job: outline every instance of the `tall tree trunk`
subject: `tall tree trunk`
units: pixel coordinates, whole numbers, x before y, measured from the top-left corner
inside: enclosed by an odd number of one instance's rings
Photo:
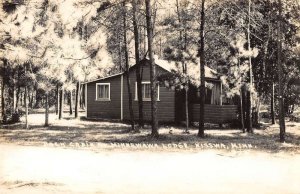
[[[126,15],[127,15],[126,12],[127,12],[125,2],[123,4],[124,11],[123,16],[123,32],[124,44],[125,60],[125,64],[126,68],[125,72],[127,84],[128,92],[128,98],[129,108],[131,124],[131,130],[133,131],[135,130],[133,106],[132,98],[132,94],[130,85],[129,70],[129,58],[127,44],[127,32]]]
[[[278,30],[277,49],[277,63],[279,83],[278,99],[279,103],[279,115],[280,135],[280,142],[285,142],[285,115],[284,111],[283,90],[283,78],[282,51],[282,34],[281,30],[282,26],[281,22],[282,18],[282,4],[281,0],[278,0],[279,8],[278,6],[279,11],[278,20]]]
[[[55,94],[56,92],[56,96],[55,111],[56,115],[58,115],[59,111],[59,87],[57,83],[56,87],[56,91]]]
[[[40,108],[41,100],[38,88],[37,87],[36,85],[35,90],[35,106],[36,108]]]
[[[25,85],[26,83],[25,88],[24,98],[25,108],[25,128],[27,129],[29,128],[28,121],[28,87],[26,82]],[[26,64],[24,67],[25,76],[27,72]]]
[[[15,73],[13,76],[13,103],[12,112],[15,113],[16,111],[16,84]]]
[[[262,68],[261,70],[263,74],[262,78],[265,80],[266,79],[267,71],[266,73],[266,68],[268,61],[269,57],[268,59],[268,49],[271,36],[271,24],[269,19],[268,22],[268,35],[267,39],[264,44],[263,55]],[[268,11],[268,16],[270,19],[270,14]]]
[[[17,70],[15,82],[16,84],[16,91],[14,92],[16,92],[15,96],[16,94],[15,101],[15,109],[17,113],[19,110],[19,106],[20,92],[21,88],[20,87],[20,83],[19,85],[20,81],[20,76],[21,72],[20,68],[21,69],[18,65]]]
[[[1,83],[1,111],[0,109],[1,113],[1,119],[0,117],[1,121],[5,122],[4,121],[5,113],[5,96],[4,98],[5,92],[5,83],[3,78],[2,75],[0,79]],[[4,64],[5,66],[5,61]]]
[[[243,84],[240,89],[240,116],[242,131],[243,133],[247,132],[245,130],[245,118],[244,103],[244,97],[245,87]],[[240,58],[238,58],[238,66],[240,69]],[[239,81],[240,82],[242,83],[243,79],[242,81],[242,76],[240,76]]]
[[[28,101],[28,105],[30,105],[30,92],[28,88],[30,87],[27,87],[27,92],[28,98],[26,100]],[[22,97],[22,101],[21,99],[22,102],[22,106],[25,106],[25,87],[24,90],[24,95]]]
[[[27,87],[28,101],[29,108],[31,105],[31,92],[32,94],[30,87]],[[25,95],[23,99],[24,102],[23,102],[25,105]]]
[[[146,8],[146,19],[147,27],[148,49],[150,61],[150,72],[151,92],[151,111],[152,125],[152,129],[151,136],[155,138],[159,138],[158,127],[157,108],[157,85],[156,68],[153,53],[153,31],[151,15],[151,5],[150,0],[145,0]]]
[[[34,87],[32,89],[31,95],[31,99],[30,106],[32,110],[34,107],[34,103],[35,105],[34,98],[36,100],[36,96],[34,97],[34,93],[36,93],[36,91]]]
[[[73,113],[73,94],[72,90],[70,90],[69,95],[69,114],[72,115]]]
[[[184,58],[183,60],[183,64],[184,72],[183,70],[185,77],[185,104],[186,120],[186,128],[185,133],[189,133],[189,99],[188,95],[189,91],[189,85],[187,64],[184,62]],[[187,47],[186,30],[184,30],[184,46],[183,51],[186,52]]]
[[[62,119],[63,115],[63,111],[64,97],[64,91],[63,86],[60,91],[60,93],[59,98],[60,96],[59,102],[60,100],[59,105],[59,119]]]
[[[28,99],[27,101],[28,95],[27,86],[25,86],[24,102],[25,104],[25,128],[28,129],[29,128],[28,121]]]
[[[176,10],[177,14],[178,22],[180,25],[183,25],[181,20],[180,13],[179,4],[179,0],[176,0]],[[179,39],[182,43],[182,32],[180,28],[179,33]]]
[[[183,64],[184,72],[183,70],[185,77],[185,101],[186,123],[186,128],[185,133],[189,133],[189,100],[188,96],[189,86],[188,74],[187,70],[188,71],[187,67],[188,67],[186,63],[185,64],[185,60],[183,57]],[[187,46],[187,40],[186,27],[184,27],[184,43],[183,52],[186,52]]]
[[[204,120],[205,112],[204,114],[205,106],[205,62],[205,50],[204,45],[205,47],[204,36],[205,16],[205,0],[202,0],[201,14],[200,33],[200,47],[199,51],[200,57],[200,110],[199,127],[198,136],[203,138],[204,136]]]
[[[118,36],[119,43],[118,41],[119,46],[118,44],[119,48],[118,50],[119,62],[119,69],[122,73],[124,71],[122,63],[122,41],[121,34],[119,31]]]
[[[252,66],[251,56],[249,56],[249,74],[248,72],[249,78],[249,82],[250,88],[248,88],[247,97],[247,132],[252,133],[253,133],[252,120],[252,94],[251,90],[253,85]],[[251,0],[248,0],[248,20],[247,35],[248,47],[248,51],[252,50],[251,49],[250,32],[251,12]]]
[[[183,133],[188,133],[189,131],[189,109],[188,92],[188,88],[187,69],[187,65],[185,62],[185,60],[183,56],[181,61],[184,77],[184,81],[185,99],[185,109],[186,127]],[[184,32],[182,33],[181,29],[179,32],[179,40],[182,44],[180,48],[183,51],[181,52],[186,52],[187,45],[186,32],[186,27],[181,17],[181,12],[179,2],[179,0],[176,0],[176,8],[178,21],[180,25],[184,26]]]
[[[46,92],[45,107],[45,125],[46,127],[49,126],[49,94],[50,93]]]
[[[86,103],[86,101],[85,97],[86,99],[85,93],[86,87],[85,89],[86,85],[87,84],[82,84],[84,85],[80,88],[82,88],[82,93],[81,91],[82,95],[82,108],[86,110],[86,105],[87,107]]]
[[[185,84],[185,107],[186,123],[186,127],[184,132],[187,133],[189,133],[189,107],[188,92],[188,81],[186,81]]]
[[[78,118],[79,105],[80,93],[80,89],[81,89],[80,85],[80,81],[77,82],[76,91],[75,106],[75,118]]]
[[[269,19],[268,20],[268,34],[266,42],[264,44],[263,55],[262,68],[261,70],[263,74],[262,79],[265,80],[266,80],[266,76],[267,74],[266,70],[267,64],[269,60],[268,55],[268,50],[270,49],[268,49],[271,36],[271,31],[270,12],[268,12],[267,15]],[[271,98],[271,107],[272,105],[272,96]],[[259,118],[259,115],[258,116]]]
[[[20,88],[20,91],[18,100],[19,102],[18,103],[20,107],[23,107],[23,104],[24,100],[23,102],[24,96],[23,98],[24,92],[21,90],[24,90]],[[25,91],[25,86],[24,89]]]
[[[19,109],[20,94],[21,92],[20,91],[21,89],[19,84],[18,84],[16,92],[16,103],[15,108],[16,106],[16,111],[20,110]]]
[[[242,129],[243,133],[247,132],[245,130],[245,122],[244,117],[245,119],[244,103],[243,100],[244,102],[244,96],[243,98],[244,94],[244,87],[243,85],[241,89],[240,100],[240,113],[241,111],[240,115]]]
[[[246,93],[245,97],[246,101],[246,107],[245,105],[246,111],[245,109],[246,116],[245,114],[246,118],[246,124],[247,132],[250,133],[251,133],[252,123],[252,119],[251,114],[252,116],[251,105],[251,95],[249,90],[247,90]]]
[[[275,91],[274,86],[274,82],[272,82],[272,86],[271,97],[271,123],[274,124],[276,123],[275,118],[275,108],[274,95]]]
[[[146,58],[147,50],[147,29],[143,28],[144,29],[143,32],[143,38],[144,36],[143,41],[143,51]],[[144,24],[145,26],[145,23]]]
[[[83,100],[84,95],[83,90],[84,92],[83,88],[84,90],[84,85],[81,85],[80,88],[79,98],[79,102],[80,106],[78,106],[82,109],[83,109],[83,105],[84,99]]]
[[[137,90],[138,104],[139,115],[139,119],[138,122],[140,127],[144,127],[143,110],[142,88],[142,78],[140,64],[140,53],[139,46],[140,48],[139,41],[139,33],[137,21],[136,17],[137,11],[137,0],[132,0],[133,10],[133,22],[134,32],[135,48],[135,52],[136,70]]]

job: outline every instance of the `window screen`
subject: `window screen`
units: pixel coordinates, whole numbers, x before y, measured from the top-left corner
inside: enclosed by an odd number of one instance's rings
[[[97,99],[109,99],[110,97],[109,92],[110,94],[110,85],[108,84],[100,84],[98,85],[97,86]]]

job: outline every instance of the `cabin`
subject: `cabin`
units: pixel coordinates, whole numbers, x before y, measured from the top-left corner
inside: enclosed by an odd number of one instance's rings
[[[85,83],[86,118],[91,118],[117,120],[125,121],[130,119],[128,98],[128,92],[126,78],[124,73],[120,73]],[[207,89],[206,94],[205,122],[214,123],[225,123],[237,119],[237,105],[232,105],[227,103],[222,95],[222,85],[220,80],[213,70],[208,67],[205,67],[206,71],[205,75],[206,82],[209,83],[211,87]],[[159,82],[157,99],[158,115],[159,122],[170,123],[177,123],[185,120],[185,96],[184,91],[179,91],[169,88],[163,83]],[[143,107],[144,121],[151,121],[150,78],[150,63],[148,59],[145,59],[140,62],[140,66],[142,69],[142,85]],[[199,119],[199,100],[200,94],[199,89],[195,86],[191,85],[189,91],[189,113],[191,122],[197,122]],[[136,65],[129,68],[129,77],[131,85],[131,89],[133,100],[133,109],[135,119],[138,119],[138,101],[137,96]],[[169,66],[163,63],[163,60],[155,60],[156,64],[157,75],[171,74],[172,72]]]

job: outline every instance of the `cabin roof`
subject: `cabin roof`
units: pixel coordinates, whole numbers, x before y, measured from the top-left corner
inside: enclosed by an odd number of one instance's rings
[[[173,72],[171,71],[174,70],[178,69],[177,66],[176,62],[172,61],[163,60],[161,59],[155,58],[155,64],[165,70],[169,72]],[[218,73],[214,70],[207,66],[205,66],[205,77],[207,78],[214,79],[218,79]],[[82,83],[85,84],[97,81],[104,80],[110,78],[119,76],[125,73],[123,72],[121,73],[119,73],[111,75],[101,78],[100,78],[93,80]],[[191,73],[199,73],[199,67],[198,69],[197,67],[197,71],[193,71],[192,69]],[[135,64],[131,66],[130,69],[136,66],[136,64]],[[146,58],[146,59],[141,60],[141,61],[145,60],[149,61],[150,60]],[[198,67],[198,65],[196,66]]]
[[[170,61],[159,59],[155,59],[155,61],[157,64],[157,65],[170,72],[173,70],[179,69],[177,68],[176,67],[176,62],[172,61]],[[214,70],[211,68],[207,66],[205,66],[205,77],[208,78],[218,79],[218,73]],[[201,73],[197,71],[195,71],[195,67],[198,71],[200,69],[200,65],[198,65],[199,63],[197,62],[197,65],[193,65],[194,68],[192,69],[191,70],[188,74],[199,73]]]
[[[119,76],[123,74],[124,72],[120,73],[119,73],[111,75],[101,78],[96,79],[89,81],[81,83],[83,84],[92,83],[93,82],[103,80],[110,78]]]
[[[175,71],[178,70],[176,62],[172,61],[171,61],[160,59],[156,56],[154,57],[155,61],[155,64],[165,70],[169,72],[172,72],[173,69]],[[207,66],[205,66],[205,78],[218,79],[218,73],[214,70],[211,68]],[[193,76],[195,76],[191,74],[197,74],[198,72],[200,76],[200,65],[198,65],[199,63],[197,62],[197,66],[196,64],[189,66],[192,67],[189,73],[188,74]],[[149,59],[147,58],[143,60],[145,60],[149,61]],[[131,68],[135,66],[136,64],[131,67]]]

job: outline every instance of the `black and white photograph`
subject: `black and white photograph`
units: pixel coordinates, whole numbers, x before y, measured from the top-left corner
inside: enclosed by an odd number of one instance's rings
[[[300,0],[0,0],[0,194],[171,194],[197,194],[201,193],[216,194],[300,194]]]

